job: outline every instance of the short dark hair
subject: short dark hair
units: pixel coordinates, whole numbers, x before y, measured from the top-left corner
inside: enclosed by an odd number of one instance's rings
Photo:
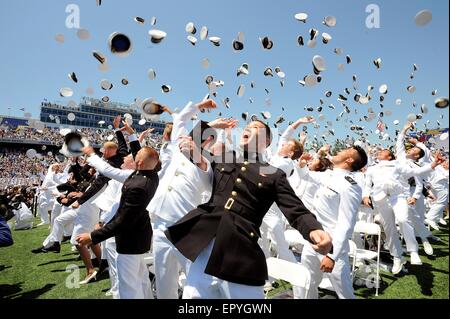
[[[260,120],[256,120],[252,122],[258,122],[264,125],[265,130],[266,138],[268,141],[267,146],[269,146],[271,144],[272,140],[272,135],[270,127],[264,122]]]
[[[293,154],[291,158],[292,160],[296,160],[299,159],[302,155],[304,151],[304,148],[302,143],[296,139],[294,138],[290,138],[289,141],[294,143],[293,152]]]
[[[356,150],[358,154],[358,158],[354,159],[354,160],[351,167],[352,169],[352,171],[356,172],[360,170],[366,166],[368,161],[368,158],[366,153],[364,149],[359,146],[353,146],[352,149]]]
[[[425,156],[425,152],[422,148],[418,147],[415,148],[419,149],[419,155],[418,153],[419,157],[418,159],[420,159],[424,157]]]

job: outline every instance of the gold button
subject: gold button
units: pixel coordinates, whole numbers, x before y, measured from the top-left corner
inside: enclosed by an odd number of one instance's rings
[[[180,175],[177,171],[175,174],[176,178],[177,177]]]
[[[245,166],[249,165],[249,162],[248,161],[244,161],[244,165],[247,165]]]
[[[258,187],[260,188],[264,185],[262,183],[258,183]]]
[[[244,172],[248,169],[246,167],[242,167],[241,170],[242,171]]]
[[[239,178],[238,177],[236,181],[238,182],[236,183],[241,183],[243,181]]]
[[[237,192],[236,191],[232,191],[232,196],[236,197],[237,196]]]
[[[187,164],[184,162],[182,162],[182,166],[185,166]]]
[[[225,169],[226,168],[221,168],[222,173]]]
[[[168,189],[168,191],[172,191],[172,187],[169,186]]]
[[[252,231],[250,234],[250,238],[251,236],[253,238],[255,235]]]

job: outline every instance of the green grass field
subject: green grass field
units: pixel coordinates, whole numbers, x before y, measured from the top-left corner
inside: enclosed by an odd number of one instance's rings
[[[80,279],[84,279],[85,273],[82,262],[78,260],[78,254],[71,251],[71,246],[68,242],[63,244],[60,254],[51,253],[45,254],[32,254],[31,249],[39,247],[48,232],[47,227],[39,227],[31,230],[19,231],[13,231],[14,246],[6,248],[0,248],[0,298],[55,299],[96,299],[111,298],[104,295],[109,288],[110,284],[106,273],[95,282],[76,288],[67,288],[72,287],[74,272],[65,270],[70,265],[80,266]],[[382,272],[383,283],[380,290],[379,298],[388,299],[449,298],[449,256],[448,227],[434,234],[443,240],[439,243],[432,243],[436,254],[432,257],[426,257],[421,250],[421,255],[424,265],[420,266],[407,265],[408,273],[397,276]],[[375,298],[374,290],[363,288],[357,288],[356,295],[360,298]],[[274,296],[286,287],[282,286],[270,292],[269,296]]]

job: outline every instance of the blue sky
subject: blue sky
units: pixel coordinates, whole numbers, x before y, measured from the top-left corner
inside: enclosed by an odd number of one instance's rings
[[[358,123],[357,119],[367,114],[368,107],[380,112],[378,88],[381,84],[387,84],[389,90],[384,102],[384,110],[391,110],[393,115],[383,117],[391,133],[395,128],[392,122],[396,119],[403,123],[409,113],[420,113],[420,105],[426,104],[430,111],[418,125],[430,119],[434,128],[438,119],[444,126],[448,121],[448,109],[440,110],[434,108],[435,97],[431,95],[432,90],[438,90],[438,96],[448,97],[449,42],[448,25],[448,1],[441,0],[425,1],[369,1],[353,0],[333,1],[315,0],[295,1],[243,0],[215,1],[198,0],[186,1],[121,1],[103,0],[102,7],[97,7],[95,0],[57,1],[1,0],[0,5],[0,39],[2,46],[0,53],[0,114],[8,114],[8,107],[12,107],[11,115],[24,115],[19,109],[23,107],[35,117],[39,116],[39,105],[42,100],[69,102],[58,95],[61,87],[71,87],[75,92],[73,99],[77,102],[89,86],[95,89],[95,97],[100,98],[106,93],[99,88],[101,79],[109,79],[115,86],[108,94],[111,100],[130,103],[137,97],[143,98],[152,97],[175,108],[182,107],[188,100],[199,101],[208,91],[204,79],[208,74],[225,82],[225,86],[218,91],[218,101],[223,115],[240,118],[243,111],[258,114],[262,111],[272,112],[271,124],[281,113],[289,121],[304,115],[319,115],[304,111],[305,106],[319,106],[319,99],[323,98],[325,103],[323,114],[327,117],[319,130],[310,129],[310,134],[322,135],[327,120],[332,120],[337,137],[345,137],[350,132],[343,121],[334,121],[343,108],[336,98],[346,87],[352,88],[352,75],[357,74],[359,91],[365,93],[369,84],[375,87],[372,103],[364,105],[348,102],[353,113],[345,116],[368,129],[376,130],[376,121]],[[107,38],[114,31],[126,33],[133,41],[134,50],[130,56],[121,59],[108,52]],[[216,48],[208,41],[199,41],[195,47],[186,41],[185,24],[193,21],[199,31],[203,24],[209,28],[211,36],[222,37],[222,46]],[[299,86],[298,81],[312,72],[311,59],[316,54],[323,56],[328,64],[322,82],[311,88]],[[66,29],[66,6],[72,3],[80,6],[81,27],[88,29],[92,35],[90,40],[82,41],[77,38],[75,29]],[[327,46],[319,42],[315,48],[298,47],[295,40],[299,34],[308,39],[308,30],[313,27],[334,37]],[[368,29],[364,23],[368,14],[364,10],[371,2],[380,6],[380,29]],[[151,16],[157,17],[156,28],[167,31],[168,37],[159,45],[150,44],[149,35]],[[282,89],[277,78],[267,78],[262,75],[267,66],[274,68],[279,65],[286,74],[285,85]],[[90,53],[96,49],[107,55],[111,69],[104,74],[97,69],[98,63]],[[414,17],[422,9],[432,10],[433,20],[422,28],[415,25]],[[245,49],[235,53],[230,45],[240,31],[245,33]],[[262,50],[258,38],[270,35],[274,42],[274,48],[269,51]],[[250,64],[250,75],[236,78],[236,70],[243,63]],[[337,25],[332,29],[320,23],[328,14],[337,17]],[[338,63],[345,63],[345,54],[351,55],[353,62],[342,72],[338,71]],[[309,16],[306,24],[295,21],[294,14],[305,11]],[[157,80],[150,81],[146,73],[151,67],[157,71]],[[241,99],[235,93],[240,84],[246,85],[246,93]],[[65,43],[59,44],[53,39],[57,33],[65,34]],[[75,71],[79,80],[78,84],[72,83],[66,75]],[[226,110],[219,101],[230,96],[231,108]],[[163,94],[160,87],[168,83],[174,90],[168,94]],[[382,67],[378,71],[372,62],[377,57],[382,57]],[[415,62],[419,68],[413,80],[408,79]],[[209,58],[211,65],[209,69],[204,69],[201,64],[203,58]],[[145,25],[139,25],[133,19],[136,15],[146,19]],[[413,94],[407,93],[407,85],[415,85],[418,90]],[[131,84],[124,88],[119,82],[125,76]],[[340,56],[332,52],[335,47],[343,48],[344,54]],[[334,91],[331,98],[323,97],[326,90]],[[266,106],[265,98],[271,98],[272,106]],[[402,98],[402,105],[394,105],[397,98]],[[331,102],[337,107],[334,111],[327,107]],[[255,89],[250,89],[251,81],[255,82]],[[217,111],[205,118],[213,119]],[[417,103],[416,110],[412,106],[413,101]]]

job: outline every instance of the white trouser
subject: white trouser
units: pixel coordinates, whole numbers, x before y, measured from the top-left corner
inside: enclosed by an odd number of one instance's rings
[[[187,278],[183,293],[183,299],[264,299],[264,293],[263,286],[251,286],[234,283],[217,278],[213,276],[204,273],[214,245],[214,239],[200,254],[190,268]]]
[[[56,201],[55,202],[51,215],[51,229],[53,229],[54,220],[64,211],[69,209],[69,208],[62,205]],[[71,223],[69,224],[64,226],[64,237],[71,236],[73,229],[73,223]]]
[[[285,237],[284,232],[285,229],[281,214],[282,214],[277,205],[273,205],[266,214],[263,219],[261,230],[262,245],[261,246],[266,257],[266,258],[270,257],[270,247],[269,236],[272,241],[276,247],[279,258],[287,261],[296,263],[297,261],[294,255],[290,249]]]
[[[191,262],[183,256],[173,245],[167,238],[164,232],[171,223],[169,223],[159,218],[154,221],[153,244],[153,250],[155,271],[156,283],[156,291],[158,299],[178,299],[178,291],[179,275],[180,271],[184,271],[187,276]]]
[[[427,219],[436,223],[438,223],[442,215],[443,211],[448,203],[448,189],[444,183],[440,183],[432,185],[432,191],[436,198],[435,201],[430,202],[430,209],[426,215]]]
[[[344,252],[342,257],[337,259],[331,273],[326,274],[328,278],[329,278],[336,293],[340,299],[355,299],[351,276],[351,271],[350,262],[348,257],[348,253]],[[307,299],[318,299],[318,288],[323,278],[324,273],[319,269],[324,256],[314,251],[310,244],[306,244],[302,253],[301,264],[309,269],[311,276],[311,281]],[[304,288],[298,288],[302,295],[305,295]]]
[[[118,283],[117,262],[117,255],[115,237],[112,237],[103,242],[104,249],[102,253],[105,257],[108,263],[110,282],[111,280],[111,289],[112,295],[114,299],[119,299]]]
[[[46,247],[50,244],[54,242],[61,242],[64,234],[64,230],[65,226],[72,224],[75,220],[77,216],[77,211],[73,209],[63,209],[60,215],[54,220],[54,224],[52,228],[51,232],[43,242],[43,246]]]
[[[137,255],[117,254],[117,263],[118,285],[119,299],[153,299],[153,295],[151,290],[151,286],[148,269],[144,259],[144,254]]]
[[[84,233],[89,233],[93,231],[96,225],[99,221],[100,215],[100,211],[97,206],[93,205],[90,200],[82,205],[77,209],[77,216],[74,222],[74,228],[72,234],[71,241],[72,245],[78,245],[78,242],[76,241],[76,237]]]
[[[60,202],[55,201],[51,214],[51,223],[50,221],[51,229],[52,229],[54,222],[55,219],[61,214],[63,206],[59,203]]]
[[[418,252],[418,244],[415,237],[413,223],[409,213],[409,209],[407,201],[407,196],[401,195],[395,196],[394,194],[375,201],[375,205],[382,218],[382,223],[386,236],[386,241],[392,256],[400,258],[402,254],[402,248],[396,226],[396,221],[400,227],[400,231],[402,234],[406,243],[407,252]]]
[[[432,234],[425,225],[425,207],[424,198],[422,195],[418,200],[417,198],[416,204],[412,206],[409,206],[410,212],[416,237],[421,237],[422,241],[427,239],[427,238],[432,236]]]
[[[53,209],[54,201],[43,194],[38,197],[38,209],[40,217],[42,222],[46,224],[50,224],[50,222],[49,211]]]

